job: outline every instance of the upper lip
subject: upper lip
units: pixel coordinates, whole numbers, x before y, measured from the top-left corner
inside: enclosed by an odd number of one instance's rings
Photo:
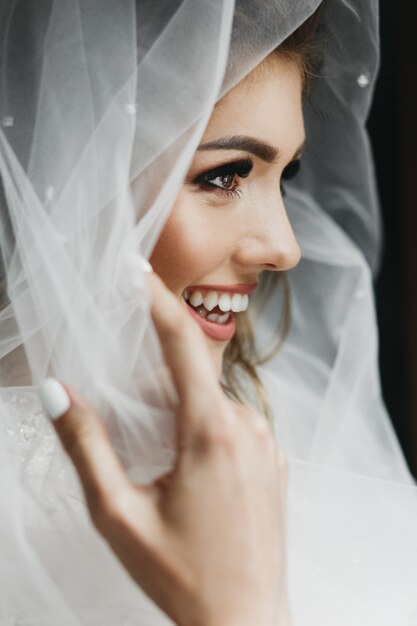
[[[252,284],[245,284],[223,285],[190,285],[186,290],[201,291],[214,291],[221,292],[238,293],[243,295],[252,293],[257,287],[258,283]]]

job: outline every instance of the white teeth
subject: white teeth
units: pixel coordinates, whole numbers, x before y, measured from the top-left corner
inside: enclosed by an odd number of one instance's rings
[[[241,294],[236,293],[232,295],[231,302],[231,310],[234,312],[240,312],[242,307],[242,298]]]
[[[220,315],[213,313],[208,314],[206,319],[209,321],[217,323],[222,324],[226,323],[230,316],[230,312],[227,312],[222,315]]]
[[[230,316],[230,313],[228,312],[226,313],[218,316],[217,323],[223,324],[226,323]]]
[[[209,311],[210,311],[217,306],[218,302],[218,297],[216,292],[212,291],[209,291],[205,296],[203,301],[204,305],[205,308]]]
[[[247,294],[234,293],[234,294],[222,292],[219,294],[214,291],[208,291],[205,295],[200,291],[196,291],[192,292],[188,289],[183,292],[184,299],[190,303],[195,308],[199,307],[203,304],[208,313],[218,306],[222,312],[227,313],[231,311],[238,313],[247,310],[249,302],[249,298]],[[199,311],[200,315],[204,317],[203,313]],[[213,319],[212,321],[217,321]]]
[[[207,311],[203,308],[202,308],[197,311],[198,315],[204,318],[206,318],[207,314]]]
[[[231,297],[226,293],[222,293],[219,298],[218,301],[218,305],[221,311],[226,312],[230,311],[231,307]]]
[[[201,292],[197,291],[193,292],[189,300],[190,304],[194,307],[200,306],[203,302],[203,296]]]

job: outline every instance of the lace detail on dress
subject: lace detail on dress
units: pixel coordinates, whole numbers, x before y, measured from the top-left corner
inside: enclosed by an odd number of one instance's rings
[[[0,455],[4,470],[0,475],[0,490],[9,491],[17,483],[28,491],[45,514],[57,516],[66,506],[66,500],[69,495],[83,507],[79,484],[74,470],[66,457],[50,422],[43,410],[34,387],[1,389],[0,394]]]
[[[50,466],[51,460],[57,447],[56,436],[41,407],[34,387],[1,390],[0,397],[2,402],[0,408],[2,414],[0,424],[0,451],[9,457],[11,471],[20,471],[22,478],[39,476],[45,473]]]

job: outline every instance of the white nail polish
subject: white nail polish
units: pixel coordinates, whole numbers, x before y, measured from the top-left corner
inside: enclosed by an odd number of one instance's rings
[[[140,255],[138,255],[138,264],[144,272],[148,273],[152,273],[153,269],[151,265],[148,260],[144,257]]]
[[[38,385],[38,392],[42,405],[49,417],[53,420],[55,420],[62,416],[70,407],[71,403],[68,395],[63,386],[54,378],[47,378]]]

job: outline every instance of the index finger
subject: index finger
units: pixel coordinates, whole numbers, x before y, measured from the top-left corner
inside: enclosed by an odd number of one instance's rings
[[[150,273],[148,279],[148,284],[150,288],[152,297],[151,314],[159,337],[166,362],[171,372],[183,410],[181,417],[191,425],[196,419],[201,427],[201,418],[212,417],[212,410],[208,416],[209,408],[215,400],[223,397],[211,355],[200,328],[187,312],[182,304],[155,273]]]
[[[80,477],[88,501],[91,502],[104,494],[122,492],[133,488],[115,453],[106,430],[94,409],[76,390],[51,378],[46,378],[38,387],[39,397],[59,436],[63,445],[74,464]]]

